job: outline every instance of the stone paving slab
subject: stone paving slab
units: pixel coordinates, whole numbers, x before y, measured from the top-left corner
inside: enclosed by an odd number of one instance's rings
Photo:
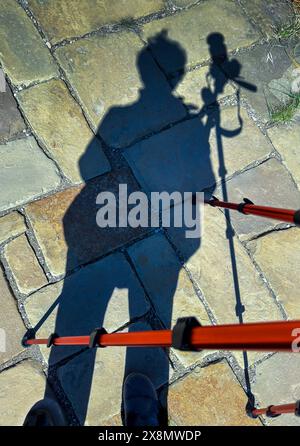
[[[295,247],[300,239],[299,228],[292,228],[287,230],[274,232],[261,237],[247,245],[253,253],[254,258],[262,270],[276,295],[283,305],[288,315],[292,319],[300,318],[299,289],[298,284],[299,272],[296,265],[299,265],[300,259],[299,251]]]
[[[247,12],[247,13],[260,27],[263,33],[270,37],[276,34],[276,30],[285,24],[290,23],[291,19],[294,15],[293,10],[288,2],[280,0],[241,0],[241,3]]]
[[[14,237],[21,234],[25,232],[27,228],[26,227],[23,216],[20,213],[16,212],[11,212],[11,213],[4,216],[0,218],[0,243],[2,243],[9,239],[9,238]]]
[[[6,81],[5,88],[6,88],[5,92],[0,92],[0,142],[10,139],[24,131],[26,127],[24,122],[18,109],[16,101],[9,86]]]
[[[57,170],[53,162],[47,158],[38,145],[33,137],[26,138],[12,141],[0,146],[0,211],[7,210],[39,196],[58,187],[60,183],[60,178],[58,175]],[[10,187],[6,188],[9,183]]]
[[[135,180],[125,168],[92,180],[85,185],[74,187],[29,204],[26,208],[26,212],[31,223],[35,234],[45,258],[46,263],[53,275],[58,276],[82,264],[98,258],[132,240],[141,236],[149,230],[146,228],[99,228],[96,222],[96,215],[100,206],[96,204],[96,198],[99,193],[105,191],[111,192],[118,196],[119,184],[127,184],[128,194],[139,189]]]
[[[149,53],[145,49],[138,36],[130,32],[123,32],[102,36],[96,36],[76,42],[58,49],[56,54],[80,100],[95,130],[99,126],[98,131],[108,145],[116,147],[126,146],[146,134],[159,130],[168,124],[184,117],[186,113],[181,103],[172,96],[170,88],[166,80]],[[142,71],[143,80],[141,82],[139,72]]]
[[[256,91],[241,89],[242,96],[246,97],[260,118],[265,122],[269,122],[271,118],[270,111],[281,107],[290,100],[289,96],[291,85],[294,79],[292,73],[294,68],[291,60],[286,53],[284,45],[278,42],[272,42],[259,45],[248,51],[235,57],[241,65],[241,76],[248,82],[256,87]]]
[[[234,425],[243,426],[257,426],[261,425],[260,421],[249,418],[245,412],[245,407],[247,402],[247,398],[245,393],[225,361],[202,368],[198,368],[188,375],[175,383],[169,387],[168,396],[168,401],[169,417],[175,425],[188,426],[230,426]]]
[[[215,130],[210,128],[213,124],[214,116],[212,113],[209,123],[203,124],[198,117],[179,124],[148,139],[142,141],[127,149],[124,154],[140,184],[148,191],[166,191],[170,192],[177,191],[183,192],[192,191],[200,191],[212,185],[219,180],[219,152],[217,147]],[[227,176],[244,168],[256,160],[265,158],[272,150],[272,146],[255,125],[244,110],[242,110],[243,127],[239,135],[232,138],[223,138],[222,152],[225,160]],[[234,106],[221,111],[221,127],[228,130],[234,130],[239,128],[237,117],[237,111]]]
[[[21,235],[5,245],[4,251],[4,255],[11,271],[12,275],[19,290],[23,294],[28,294],[40,288],[48,283],[47,279],[37,259],[33,250],[28,241],[26,235]]]
[[[228,201],[240,203],[244,197],[248,198],[258,205],[295,209],[299,209],[300,199],[300,194],[285,167],[277,160],[273,158],[254,168],[246,171],[230,180],[226,182],[226,188],[228,195]],[[261,233],[272,229],[281,222],[276,220],[272,220],[255,216],[245,216],[233,210],[230,214],[231,220],[238,235],[243,240],[253,237]],[[215,194],[219,200],[223,198],[222,188],[219,186]]]
[[[113,347],[115,348],[99,349],[96,352],[96,358],[94,351],[87,351],[74,358],[65,365],[59,368],[58,375],[64,390],[69,400],[71,401],[77,415],[82,424],[98,426],[111,417],[117,415],[120,411],[122,399],[122,388],[124,376],[126,376],[133,370],[137,372],[145,374],[150,377],[155,387],[159,387],[166,382],[168,374],[168,363],[166,355],[162,349],[154,348],[134,348],[128,349],[127,356],[125,347]],[[152,329],[148,325],[139,323],[135,328],[138,330],[148,330]],[[167,367],[166,373],[162,373],[162,370]]]
[[[110,165],[103,151],[100,143],[89,128],[80,108],[71,96],[65,84],[59,80],[53,80],[23,91],[18,94],[18,99],[34,132],[49,151],[51,155],[57,162],[68,179],[76,183],[80,182],[104,173],[110,170]],[[88,153],[88,157],[84,157],[84,153]]]
[[[25,303],[25,311],[32,326],[36,325],[44,316],[49,308],[53,308],[39,331],[40,337],[48,337],[50,333],[57,331],[61,336],[68,335],[82,335],[91,333],[96,327],[105,326],[108,332],[112,332],[127,323],[133,318],[144,315],[149,310],[149,305],[145,299],[144,292],[123,255],[118,253],[109,256],[80,270],[68,277],[63,281],[51,284],[30,296]],[[68,347],[54,350],[50,359],[52,364],[78,350],[78,347]],[[42,353],[47,358],[49,354],[48,349],[43,349]]]
[[[242,315],[244,322],[253,322],[282,319],[281,313],[260,277],[247,253],[238,240],[234,237],[234,258],[237,271],[238,283],[233,279],[232,264],[232,259],[229,248],[229,243],[226,237],[226,227],[225,218],[219,210],[205,206],[204,213],[203,231],[201,239],[186,239],[181,229],[173,228],[167,230],[173,242],[180,252],[195,282],[202,292],[218,324],[238,323],[236,312],[237,300],[239,295],[245,310]],[[249,363],[257,360],[262,354],[249,352]],[[243,364],[242,353],[234,352],[235,356],[240,364]],[[239,305],[238,313],[242,312]]]
[[[209,72],[209,67],[205,66],[200,68],[186,73],[181,81],[175,90],[175,95],[179,97],[183,101],[186,106],[192,105],[191,112],[198,112],[206,105],[211,105],[202,99],[202,94],[203,88],[207,88],[207,81],[206,76]],[[224,92],[218,96],[218,99],[222,99],[226,96],[232,95],[235,91],[233,87],[229,83],[224,82],[225,77],[223,73],[215,68],[215,73],[218,73],[216,82],[225,84]],[[172,81],[176,86],[177,77]]]
[[[268,129],[268,134],[274,146],[279,153],[283,157],[283,162],[288,168],[297,184],[298,188],[300,188],[300,154],[299,156],[300,127],[297,123],[292,124],[275,127]]]
[[[300,397],[300,386],[298,377],[298,373],[300,364],[300,358],[299,353],[277,353],[267,360],[258,365],[256,369],[256,376],[255,381],[251,387],[256,399],[260,407],[267,407],[272,404],[277,405],[296,402]],[[266,422],[273,426],[300,426],[300,422],[299,418],[293,414],[284,414],[277,418],[265,418]]]
[[[208,47],[206,40],[209,34],[216,32],[223,34],[228,50],[232,50],[241,47],[247,47],[259,39],[260,35],[252,26],[236,3],[230,0],[211,0],[208,2],[202,2],[198,5],[187,10],[144,25],[143,30],[143,38],[149,41],[154,36],[164,30],[166,30],[170,38],[180,43],[186,52],[187,63],[186,67],[192,67],[210,58]],[[170,74],[184,68],[183,61],[176,57],[171,57],[164,47],[157,47],[155,43],[150,45],[156,58],[166,73]]]
[[[3,371],[0,375],[0,386],[1,390],[0,395],[0,426],[22,426],[25,418],[30,408],[38,401],[44,398],[44,394],[46,381],[45,376],[41,369],[40,364],[36,361],[26,360],[19,363],[15,366]]]
[[[89,0],[81,0],[76,3],[76,7],[72,6],[68,0],[57,0],[51,1],[29,0],[28,5],[38,20],[44,31],[51,43],[56,43],[61,40],[83,35],[92,31],[106,24],[110,24],[138,18],[164,9],[165,4],[165,0],[140,0],[137,2],[134,0],[120,0],[116,1],[106,0],[94,0],[92,8]]]
[[[0,316],[1,341],[2,341],[2,329],[5,333],[6,345],[5,352],[2,351],[3,347],[1,342],[0,361],[1,364],[11,359],[23,350],[21,344],[21,340],[25,332],[25,328],[18,310],[16,301],[8,285],[2,268],[0,268],[0,305],[1,309]]]
[[[177,258],[174,251],[169,243],[162,234],[157,234],[148,238],[136,243],[129,248],[128,252],[134,264],[138,274],[149,295],[158,316],[167,328],[172,327],[176,322],[178,318],[192,315],[198,318],[202,325],[211,325],[210,320],[204,307],[193,288],[192,284]],[[185,366],[189,366],[200,360],[210,352],[197,353],[183,352],[176,350],[175,354]]]
[[[1,9],[0,16],[0,39],[2,43],[0,53],[0,58],[3,64],[5,71],[15,85],[27,85],[35,81],[42,81],[58,75],[57,67],[46,45],[40,36],[34,25],[21,6],[14,0],[6,0],[5,7]]]

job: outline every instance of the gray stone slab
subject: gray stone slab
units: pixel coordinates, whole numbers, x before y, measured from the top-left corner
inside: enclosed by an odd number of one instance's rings
[[[10,139],[14,136],[22,132],[26,128],[24,122],[18,109],[16,101],[14,98],[10,88],[6,82],[6,92],[0,92],[0,142],[3,142],[5,140]]]
[[[20,314],[18,310],[16,301],[10,290],[8,283],[2,270],[0,267],[0,309],[1,307],[0,316],[0,365],[19,353],[24,349],[21,345],[21,340],[26,330]]]
[[[260,407],[267,407],[270,405],[278,405],[282,404],[293,403],[300,398],[300,386],[298,377],[298,373],[300,364],[300,358],[299,353],[278,353],[257,366],[255,381],[252,386],[252,391],[258,402]],[[284,414],[276,418],[266,418],[266,423],[276,426],[300,426],[300,422],[299,418],[293,414]]]
[[[36,325],[46,314],[47,316],[39,331],[40,337],[48,337],[49,333],[56,332],[62,336],[90,334],[95,328],[104,326],[110,332],[115,330],[124,325],[134,318],[145,314],[149,308],[143,290],[125,258],[122,254],[113,254],[95,263],[89,265],[68,277],[63,281],[47,286],[30,296],[25,303],[25,310],[32,326]],[[76,351],[81,347],[65,347],[52,350],[49,363],[52,364]],[[47,359],[50,350],[42,348],[42,352]]]
[[[58,74],[57,66],[50,52],[30,18],[19,4],[13,0],[5,0],[5,7],[1,8],[0,15],[0,37],[1,43],[0,58],[3,64],[5,71],[9,76],[13,83],[17,85],[27,85],[35,81],[42,81],[50,78]]]
[[[42,370],[40,365],[37,361],[25,360],[15,366],[1,372],[0,377],[0,385],[1,389],[0,396],[0,426],[23,426],[24,420],[28,412],[36,402],[44,398],[44,395],[46,383],[46,378]],[[55,398],[53,394],[52,396],[53,400]]]
[[[244,197],[248,198],[258,205],[295,209],[299,209],[300,198],[300,194],[286,169],[280,162],[275,159],[271,159],[266,162],[235,177],[226,183],[226,187],[228,195],[228,201],[237,202],[241,202]],[[278,221],[250,215],[245,216],[237,212],[231,211],[231,220],[237,233],[242,239],[246,239],[273,228],[282,222]],[[219,186],[215,194],[219,199],[223,199],[221,186]]]
[[[247,52],[235,57],[241,65],[241,69],[240,74],[244,81],[248,82],[256,87],[256,91],[252,91],[244,88],[241,89],[242,95],[246,97],[254,109],[264,122],[271,120],[271,112],[283,106],[290,100],[289,96],[291,85],[294,79],[292,73],[294,68],[291,60],[288,56],[283,45],[277,41],[267,44],[260,45]],[[224,66],[225,71],[231,75],[231,71],[228,67]]]
[[[72,7],[70,0],[53,0],[49,1],[33,0],[29,0],[28,3],[35,16],[39,21],[44,31],[52,43],[56,43],[61,40],[77,36],[81,36],[94,30],[106,24],[116,23],[128,20],[132,20],[164,9],[165,4],[164,0],[127,0],[94,0],[91,7],[91,0],[80,0],[76,2],[76,8]]]
[[[131,348],[127,350],[123,347],[111,347],[113,348],[97,349],[96,357],[94,351],[88,351],[79,355],[58,370],[58,376],[65,392],[82,424],[89,425],[98,425],[104,421],[109,417],[118,414],[121,408],[123,379],[132,371],[142,373],[149,377],[155,386],[158,387],[167,382],[169,377],[169,364],[168,359],[162,348]],[[143,323],[139,323],[129,327],[131,331],[144,330],[151,330],[150,326]],[[91,374],[94,368],[93,377]]]
[[[0,210],[5,210],[21,204],[38,196],[54,189],[60,184],[60,178],[54,164],[41,150],[32,136],[27,138],[16,140],[0,146]]]

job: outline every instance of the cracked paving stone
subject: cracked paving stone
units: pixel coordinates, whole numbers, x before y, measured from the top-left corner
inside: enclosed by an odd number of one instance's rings
[[[295,209],[299,209],[300,199],[300,194],[293,182],[286,168],[277,160],[273,158],[260,165],[244,172],[227,181],[225,185],[228,196],[228,201],[242,203],[244,196],[257,205]],[[259,234],[272,229],[283,222],[260,217],[248,215],[246,216],[234,211],[230,213],[231,221],[236,232],[243,241]],[[220,185],[214,195],[221,200],[223,197],[222,188]]]
[[[189,9],[167,17],[162,19],[153,21],[143,26],[143,37],[150,42],[150,47],[159,63],[168,75],[184,68],[185,62],[187,67],[192,67],[210,58],[207,41],[207,37],[212,33],[216,32],[221,33],[224,37],[228,51],[243,47],[247,47],[259,39],[260,35],[252,26],[246,18],[238,5],[230,0],[211,0],[208,2],[204,2]],[[158,46],[155,38],[152,43],[151,40],[155,35],[166,31],[169,38],[177,42],[186,53],[186,58],[178,57],[177,51],[170,54],[167,46],[162,45]]]
[[[68,0],[45,0],[41,2],[40,0],[29,0],[28,5],[38,20],[43,30],[52,44],[62,40],[86,34],[104,25],[122,22],[130,22],[137,18],[151,14],[160,10],[164,9],[165,3],[163,0],[133,0],[94,0],[91,8],[90,0],[75,0],[76,5],[71,6]]]
[[[4,272],[0,268],[0,287],[1,291],[0,296],[0,305],[1,309],[0,316],[0,332],[1,336],[0,341],[0,362],[1,364],[11,359],[24,349],[21,344],[21,340],[23,337],[25,332],[25,328],[20,314],[18,310],[16,301],[13,296],[5,277]],[[4,345],[2,344],[4,339]]]
[[[18,99],[35,133],[51,154],[51,156],[55,159],[67,178],[73,182],[77,183],[102,174],[110,170],[110,165],[102,149],[100,141],[95,138],[86,121],[80,108],[69,93],[67,88],[63,82],[59,80],[53,80],[23,91],[18,94]]]
[[[280,231],[276,231],[259,238],[247,244],[253,254],[255,260],[263,272],[275,294],[278,299],[283,305],[288,315],[292,319],[300,318],[300,313],[299,290],[298,283],[299,271],[297,267],[300,261],[300,257],[299,250],[295,249],[300,238],[299,228],[289,228],[291,229]]]
[[[291,124],[274,127],[268,129],[268,134],[273,144],[276,149],[280,154],[284,163],[291,173],[296,182],[299,189],[300,189],[300,157],[299,152],[300,130],[300,126],[295,123]],[[296,207],[299,208],[299,201]]]
[[[40,365],[37,361],[25,360],[5,370],[0,373],[0,426],[22,426],[27,413],[36,402],[44,398],[46,379]],[[51,398],[55,399],[55,395],[51,394]]]
[[[99,124],[98,132],[108,145],[116,147],[122,147],[128,145],[138,138],[155,131],[159,130],[168,124],[183,118],[186,114],[185,110],[180,101],[172,96],[170,87],[148,51],[137,36],[131,32],[122,32],[104,36],[96,36],[75,42],[70,45],[57,49],[56,54],[80,100],[86,113],[96,131]],[[142,82],[138,70],[141,70]]]
[[[227,237],[226,221],[224,215],[216,208],[205,206],[204,211],[202,233],[201,238],[187,239],[181,228],[169,228],[168,232],[174,244],[181,254],[182,258],[191,274],[193,280],[201,290],[218,324],[225,324],[238,323],[239,319],[237,313],[242,315],[244,322],[254,322],[283,319],[280,311],[269,291],[252,262],[248,254],[237,238],[233,238],[234,254],[231,254]],[[262,354],[255,352],[249,352],[249,363],[258,359]],[[243,363],[242,354],[238,352],[233,352],[239,363]],[[237,270],[238,281],[233,278],[232,260]],[[242,307],[238,303],[240,298]]]
[[[5,8],[1,8],[0,15],[0,37],[1,43],[0,56],[5,71],[15,85],[28,85],[35,81],[43,81],[58,75],[57,66],[48,49],[34,25],[21,6],[15,0],[6,0],[5,4]]]
[[[300,386],[298,376],[300,361],[299,353],[278,353],[256,366],[256,377],[254,382],[251,387],[259,407],[267,407],[271,405],[278,405],[292,403],[300,399]],[[300,421],[298,417],[293,414],[284,414],[279,417],[273,418],[265,417],[265,421],[272,426],[300,426]]]
[[[220,180],[219,173],[219,152],[216,141],[216,132],[214,128],[214,119],[218,119],[217,115],[209,114],[209,122],[204,123],[198,117],[184,122],[138,143],[127,149],[124,154],[140,184],[148,191],[166,191],[170,193],[174,191],[186,192],[191,191],[200,191]],[[243,125],[240,134],[230,138],[223,138],[221,152],[225,160],[226,176],[231,175],[257,160],[266,158],[272,150],[272,146],[242,108],[241,113],[243,120]],[[221,125],[223,129],[234,131],[239,128],[237,117],[237,111],[234,106],[221,111]]]
[[[204,325],[210,325],[210,321],[206,311],[202,303],[196,293],[190,280],[176,256],[174,251],[169,243],[162,234],[156,234],[132,245],[128,250],[128,252],[135,266],[137,272],[154,306],[157,315],[166,327],[169,328],[175,324],[178,318],[194,315]],[[191,365],[202,359],[206,355],[211,353],[211,351],[207,351],[200,353],[176,351],[174,353],[186,367]]]
[[[100,192],[111,192],[118,198],[119,184],[127,184],[128,194],[140,190],[135,180],[126,169],[121,169],[94,179],[84,185],[78,186],[59,192],[41,200],[31,203],[26,208],[26,213],[30,221],[48,267],[54,276],[60,276],[80,265],[96,259],[148,232],[148,228],[117,227],[113,228],[109,227],[101,228],[97,225],[96,216],[100,206],[96,204],[96,198]],[[117,203],[117,214],[120,210],[119,203]]]
[[[206,76],[209,72],[209,68],[206,66],[190,72],[187,72],[175,90],[175,95],[181,99],[186,106],[190,106],[189,108],[191,113],[195,112],[199,112],[205,105],[210,105],[215,101],[213,97],[209,103],[208,99],[204,102],[202,95],[203,89],[207,88],[207,81]],[[228,82],[224,82],[225,77],[223,73],[215,68],[217,83],[225,83],[224,92],[219,95],[217,99],[221,99],[226,96],[232,95],[235,91],[232,86]],[[176,77],[172,82],[175,83],[176,81]]]
[[[253,0],[249,1],[245,0],[240,1],[248,14],[260,27],[263,33],[270,37],[274,36],[276,34],[276,30],[287,23],[289,23],[294,14],[290,3],[280,0]]]
[[[10,139],[24,131],[26,127],[24,122],[18,109],[16,101],[9,86],[6,81],[5,87],[5,91],[0,93],[0,142]]]
[[[31,325],[35,326],[46,314],[47,318],[38,332],[40,337],[48,337],[50,333],[57,332],[62,336],[89,335],[95,328],[104,326],[109,333],[128,323],[132,319],[144,315],[149,309],[149,305],[146,300],[144,293],[137,279],[133,273],[128,263],[122,254],[117,253],[106,257],[98,262],[91,264],[69,276],[65,280],[47,286],[27,298],[24,305],[27,316]],[[50,361],[51,365],[65,357],[77,352],[80,347],[66,347],[52,350]],[[48,348],[42,351],[47,359],[49,355]]]
[[[37,144],[33,137],[25,138],[9,142],[0,146],[0,211],[9,209],[48,192],[58,187],[60,183],[60,179],[53,161],[46,157],[46,156]]]
[[[126,376],[133,371],[144,374],[149,377],[156,388],[168,382],[169,365],[167,357],[162,348],[131,348],[127,350],[123,347],[114,347],[112,348],[99,349],[92,351],[90,350],[82,353],[58,369],[58,377],[66,394],[72,405],[81,423],[87,425],[98,425],[103,423],[108,417],[112,418],[120,412],[122,400],[122,389],[124,376]],[[134,330],[151,330],[151,327],[144,323],[135,324]]]
[[[258,419],[252,419],[246,415],[245,408],[247,401],[247,397],[243,389],[235,377],[228,364],[224,361],[201,368],[197,368],[191,373],[176,382],[168,388],[168,406],[169,416],[176,425],[181,426],[230,426],[234,425],[243,426],[257,426],[262,424]]]
[[[25,223],[24,218],[20,213],[16,212],[11,212],[11,213],[4,216],[0,218],[0,243],[2,243],[11,238],[19,235],[25,232],[27,228],[26,227]]]
[[[283,45],[278,42],[273,43],[266,43],[258,46],[245,53],[235,56],[241,66],[241,70],[240,74],[243,79],[252,86],[256,87],[256,92],[252,89],[242,88],[241,93],[250,103],[250,104],[264,122],[270,121],[272,111],[279,109],[288,103],[290,99],[289,95],[291,86],[295,78],[293,75],[294,68],[291,60],[288,56]],[[224,70],[231,76],[230,68],[223,66]]]
[[[42,287],[48,283],[47,279],[38,261],[34,252],[27,239],[26,235],[21,235],[4,246],[4,255],[11,271],[12,275],[19,290],[23,294],[28,294]]]

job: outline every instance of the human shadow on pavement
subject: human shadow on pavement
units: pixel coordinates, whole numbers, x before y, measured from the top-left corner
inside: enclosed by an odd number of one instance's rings
[[[195,192],[205,191],[207,198],[212,195],[217,181],[223,180],[223,199],[227,198],[224,180],[226,173],[221,137],[233,138],[242,131],[242,120],[238,111],[238,124],[235,130],[224,130],[220,124],[220,108],[217,102],[229,79],[238,80],[241,67],[236,60],[229,60],[223,36],[216,33],[207,38],[212,60],[207,77],[207,86],[202,89],[201,94],[204,104],[198,115],[190,114],[190,110],[172,91],[185,75],[186,53],[179,43],[172,40],[163,32],[154,37],[138,56],[137,66],[143,85],[136,103],[111,108],[100,123],[97,134],[107,143],[113,141],[112,145],[122,146],[123,135],[132,139],[136,134],[138,140],[147,127],[158,127],[156,113],[166,100],[174,110],[187,109],[187,119],[146,139],[141,139],[132,146],[118,151],[114,168],[111,174],[90,179],[86,170],[100,142],[97,135],[81,158],[79,165],[84,184],[65,214],[63,221],[65,238],[68,248],[66,271],[73,271],[82,264],[86,266],[68,277],[58,298],[35,328],[39,328],[57,306],[55,332],[61,336],[87,335],[97,327],[109,326],[111,330],[119,329],[106,316],[107,308],[112,304],[113,310],[107,316],[112,317],[128,307],[128,321],[134,322],[151,310],[158,325],[169,329],[172,325],[173,300],[182,266],[174,257],[174,252],[162,228],[158,234],[145,228],[116,227],[98,228],[95,217],[100,206],[96,204],[96,196],[103,191],[111,191],[116,194],[120,184],[128,184],[128,191],[143,190],[147,193],[164,191]],[[50,373],[59,363],[58,376],[81,424],[86,421],[94,374],[108,373],[100,358],[106,354],[102,349],[87,349],[83,351],[78,347],[52,347],[49,359]],[[161,349],[137,348],[127,348],[123,364],[120,354],[116,349],[116,361],[120,361],[120,375],[123,367],[125,376],[132,371],[145,373],[159,389],[169,382],[170,362],[168,352]],[[173,58],[182,69],[176,78],[169,83],[162,76],[158,61],[152,56],[159,53],[161,58]],[[238,283],[230,220],[227,212],[228,234],[237,301],[237,316],[242,323],[242,306]],[[185,261],[201,247],[201,237],[185,238],[185,231],[190,228],[174,228],[185,247]],[[216,132],[219,159],[219,177],[215,177],[211,162],[209,140],[212,129]],[[104,380],[105,387],[93,389],[99,399],[103,398],[109,408],[112,403],[109,388],[118,384]],[[167,391],[162,391],[162,424],[167,423]],[[100,262],[95,261],[125,244],[129,249],[125,252],[106,255]],[[163,81],[167,95],[160,97],[158,87]],[[129,324],[128,331],[141,329],[139,324]],[[139,163],[141,155],[144,168],[141,172]],[[111,159],[113,164],[115,149],[111,149]],[[94,371],[96,353],[99,366]],[[99,412],[99,419],[105,420],[104,414]],[[47,386],[45,396],[52,392]],[[64,369],[62,378],[59,369]]]

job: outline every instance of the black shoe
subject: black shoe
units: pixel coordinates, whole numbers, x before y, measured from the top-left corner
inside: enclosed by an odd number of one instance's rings
[[[68,424],[62,411],[62,410],[57,402],[49,398],[44,399],[39,401],[31,408],[26,417],[24,421],[23,426],[38,426],[36,427],[45,426],[67,426]]]
[[[148,377],[139,373],[132,373],[127,376],[124,383],[123,390],[124,418],[124,422],[125,426],[159,426],[159,404],[156,389]]]

